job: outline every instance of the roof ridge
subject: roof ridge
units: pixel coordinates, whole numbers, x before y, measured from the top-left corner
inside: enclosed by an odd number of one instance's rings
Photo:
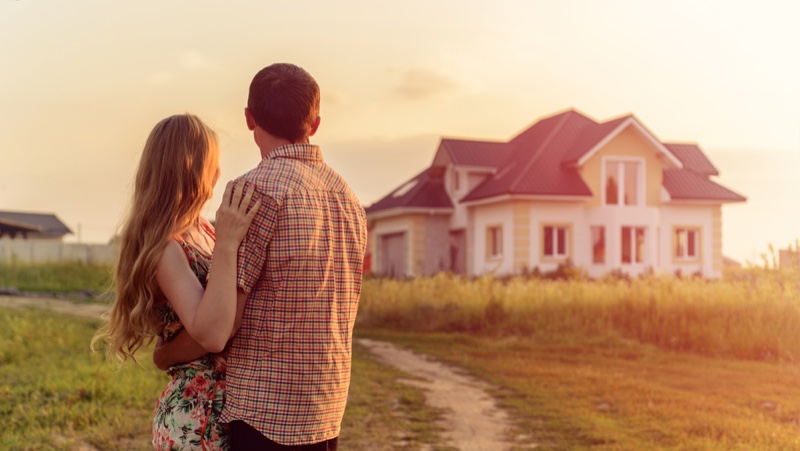
[[[573,114],[579,114],[573,108],[562,114],[562,116],[558,121],[558,122],[551,132],[542,142],[531,158],[524,166],[517,177],[508,187],[512,189],[521,181],[535,161],[539,158],[546,147],[558,134],[558,133],[563,127],[567,120],[573,117]]]
[[[678,145],[676,146],[683,145],[691,145],[695,146],[700,147],[698,142],[691,142],[687,141],[683,142],[670,142],[662,141],[662,144],[666,146],[671,145]]]

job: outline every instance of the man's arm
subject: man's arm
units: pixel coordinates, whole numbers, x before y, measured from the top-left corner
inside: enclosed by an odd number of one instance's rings
[[[161,344],[157,344],[153,353],[153,361],[156,367],[162,370],[166,370],[170,367],[175,365],[192,361],[198,359],[209,352],[196,342],[187,331],[183,330],[171,340],[167,343]]]

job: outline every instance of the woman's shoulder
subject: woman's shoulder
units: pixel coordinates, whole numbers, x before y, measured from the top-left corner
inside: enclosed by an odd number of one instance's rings
[[[178,239],[174,238],[168,240],[158,260],[157,267],[157,271],[160,270],[166,269],[165,266],[174,266],[178,265],[183,266],[186,262],[186,251],[184,243]]]

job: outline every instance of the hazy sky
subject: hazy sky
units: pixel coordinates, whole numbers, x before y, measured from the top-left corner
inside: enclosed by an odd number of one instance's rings
[[[506,140],[542,117],[573,107],[600,121],[633,112],[662,142],[698,142],[722,173],[718,181],[749,198],[747,203],[723,207],[724,253],[742,261],[755,261],[770,243],[782,248],[800,238],[800,205],[794,196],[800,165],[800,3],[792,1],[534,0],[506,1],[330,1],[270,2],[259,0],[197,1],[189,0],[118,2],[78,0],[0,0],[0,210],[54,212],[86,242],[106,242],[112,235],[130,195],[131,181],[145,138],[156,121],[174,113],[191,112],[201,117],[221,134],[223,182],[255,166],[260,158],[242,117],[248,83],[257,70],[274,62],[294,62],[312,73],[322,88],[322,124],[314,142],[321,145],[327,161],[347,178],[365,205],[372,203],[430,164],[441,136]],[[209,204],[208,217],[213,217],[222,189]]]

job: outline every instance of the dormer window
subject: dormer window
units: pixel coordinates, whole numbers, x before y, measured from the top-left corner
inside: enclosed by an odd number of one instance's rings
[[[604,205],[634,206],[643,204],[644,170],[644,164],[641,159],[605,158],[604,171]]]
[[[455,170],[453,170],[453,191],[456,192],[460,191],[460,177],[461,179],[459,172]]]
[[[392,193],[392,197],[397,198],[397,197],[401,197],[407,193],[417,185],[418,181],[417,179],[414,179],[400,187],[396,191]]]

